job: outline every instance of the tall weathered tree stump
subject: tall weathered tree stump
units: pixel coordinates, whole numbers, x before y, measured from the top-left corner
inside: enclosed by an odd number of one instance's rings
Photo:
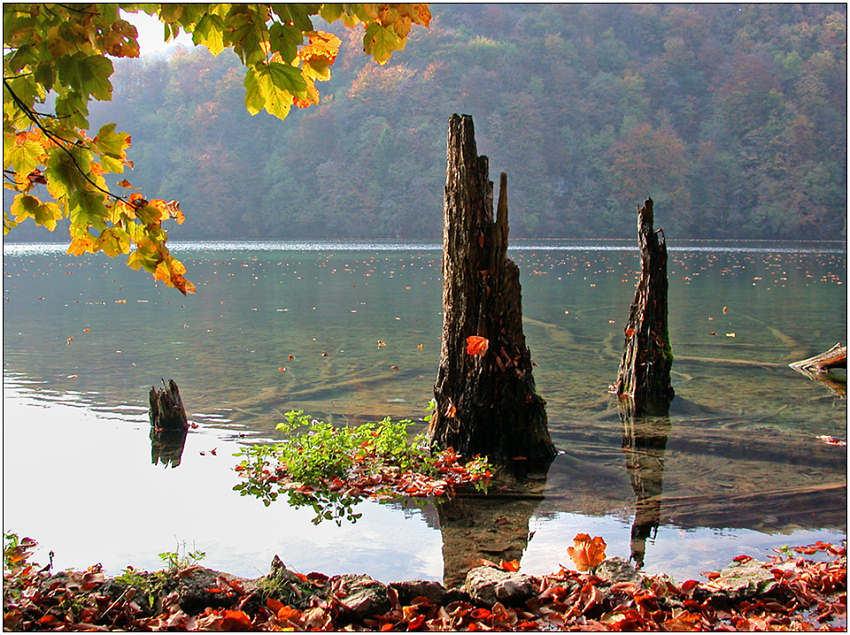
[[[149,417],[154,432],[167,431],[186,431],[189,426],[182,400],[177,386],[173,379],[169,380],[168,385],[163,378],[163,389],[152,387],[149,394],[150,408]]]
[[[636,416],[666,413],[674,394],[670,379],[670,373],[673,357],[669,339],[667,316],[668,309],[667,296],[667,257],[666,244],[662,230],[653,231],[653,202],[649,197],[638,211],[638,240],[641,258],[641,273],[625,330],[625,343],[616,384],[616,392],[620,397],[629,396],[633,401],[633,411]]]
[[[506,256],[508,239],[507,178],[502,172],[497,217],[493,213],[493,184],[488,178],[488,158],[477,154],[472,117],[455,115],[449,119],[447,150],[447,175],[445,191],[442,265],[444,318],[439,369],[435,388],[436,408],[429,431],[432,442],[440,447],[452,447],[463,455],[485,454],[497,460],[523,456],[530,460],[549,459],[556,453],[548,431],[544,400],[536,393],[530,356],[522,329],[521,293],[518,267]]]

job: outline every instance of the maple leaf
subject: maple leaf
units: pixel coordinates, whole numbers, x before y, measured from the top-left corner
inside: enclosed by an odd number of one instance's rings
[[[489,340],[481,336],[477,336],[473,335],[466,338],[466,354],[482,356],[486,353],[489,345]]]
[[[595,537],[591,539],[589,535],[584,533],[578,533],[574,539],[574,547],[568,547],[568,553],[570,557],[576,565],[579,571],[585,571],[596,566],[605,560],[605,549],[607,545],[601,537]]]

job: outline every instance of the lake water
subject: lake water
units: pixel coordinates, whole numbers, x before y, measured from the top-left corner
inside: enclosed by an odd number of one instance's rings
[[[786,366],[846,340],[846,253],[844,244],[672,243],[669,258],[670,334],[675,357],[672,380],[676,392],[669,418],[640,424],[634,432],[622,422],[607,388],[616,376],[626,319],[639,269],[639,254],[630,242],[536,242],[516,245],[509,254],[521,268],[526,339],[534,360],[538,392],[546,399],[551,433],[560,453],[547,472],[518,485],[527,495],[435,503],[359,504],[356,524],[310,523],[314,512],[237,495],[234,453],[242,444],[280,437],[274,426],[288,409],[299,408],[337,424],[391,417],[421,419],[436,377],[442,319],[439,245],[236,243],[175,244],[172,251],[186,264],[199,292],[187,298],[106,257],[73,258],[51,245],[4,245],[4,412],[4,530],[31,536],[42,544],[41,563],[53,549],[56,567],[84,567],[99,561],[113,574],[129,564],[150,569],[161,567],[157,553],[185,548],[205,551],[204,565],[247,576],[264,575],[275,553],[297,571],[362,572],[384,581],[418,578],[456,581],[475,558],[521,558],[521,571],[542,575],[570,563],[565,549],[579,531],[604,537],[610,556],[642,555],[645,572],[670,572],[678,581],[718,569],[740,553],[764,557],[774,547],[846,538],[846,448],[824,444],[819,435],[846,439],[846,385],[809,380]],[[152,460],[146,393],[162,378],[175,378],[193,422],[176,468]]]

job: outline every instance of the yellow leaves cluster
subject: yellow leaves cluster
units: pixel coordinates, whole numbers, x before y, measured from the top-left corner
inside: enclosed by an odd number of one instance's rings
[[[406,38],[411,28],[414,23],[426,27],[430,26],[431,15],[430,10],[427,4],[382,4],[378,10],[376,21],[384,27],[392,27],[396,34],[401,38]]]

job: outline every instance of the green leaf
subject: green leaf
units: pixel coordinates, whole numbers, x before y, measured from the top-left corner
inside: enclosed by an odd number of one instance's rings
[[[326,3],[321,6],[319,13],[320,17],[327,22],[331,23],[339,19],[343,14],[343,8],[341,4],[333,3]]]
[[[306,83],[299,69],[286,64],[274,63],[260,63],[249,69],[245,79],[246,96],[245,101],[249,113],[253,115],[264,109],[271,114],[283,119],[288,115],[292,105],[293,96],[306,96]]]
[[[96,191],[83,189],[74,191],[69,197],[71,223],[81,228],[91,226],[98,230],[102,230],[105,228],[108,215],[104,200],[105,194]]]
[[[111,227],[103,230],[95,242],[95,249],[102,251],[109,257],[114,257],[120,254],[125,254],[129,252],[130,244],[129,237],[126,231],[117,227]]]
[[[383,65],[388,61],[395,50],[402,50],[406,42],[397,35],[392,27],[384,27],[376,23],[372,23],[367,28],[363,38],[364,50],[367,54],[372,55],[377,62]]]
[[[48,192],[56,199],[84,188],[86,184],[85,178],[73,161],[62,149],[56,147],[49,151],[45,174]],[[88,171],[90,158],[90,153],[77,151],[74,155],[79,165],[84,171]]]
[[[130,137],[127,133],[115,130],[116,123],[110,123],[101,127],[93,142],[92,147],[93,150],[100,153],[101,166],[107,171],[117,173],[122,173],[124,169],[125,150],[130,144]]]
[[[40,158],[44,151],[43,147],[40,143],[28,139],[21,143],[13,142],[4,144],[4,169],[13,168],[17,173],[19,182],[23,180],[40,164]]]
[[[285,62],[291,62],[297,54],[298,48],[303,42],[303,32],[295,26],[276,23],[270,27],[270,46],[272,52],[278,52]]]
[[[292,23],[295,27],[301,31],[313,31],[313,26],[310,15],[315,14],[319,11],[320,5],[316,4],[272,4],[271,8],[279,17],[283,23]]]
[[[112,86],[109,78],[113,71],[112,61],[101,55],[89,55],[79,52],[72,56],[63,56],[56,61],[58,71],[59,81],[77,91],[85,97],[90,95],[99,100],[111,100]]]
[[[305,97],[307,85],[300,69],[287,64],[273,62],[268,65],[270,78],[275,87],[281,91],[285,91],[296,97]]]
[[[216,56],[225,48],[223,31],[224,29],[224,23],[221,17],[217,15],[206,14],[200,20],[194,30],[192,38],[196,45],[202,44],[207,47],[212,54]]]

